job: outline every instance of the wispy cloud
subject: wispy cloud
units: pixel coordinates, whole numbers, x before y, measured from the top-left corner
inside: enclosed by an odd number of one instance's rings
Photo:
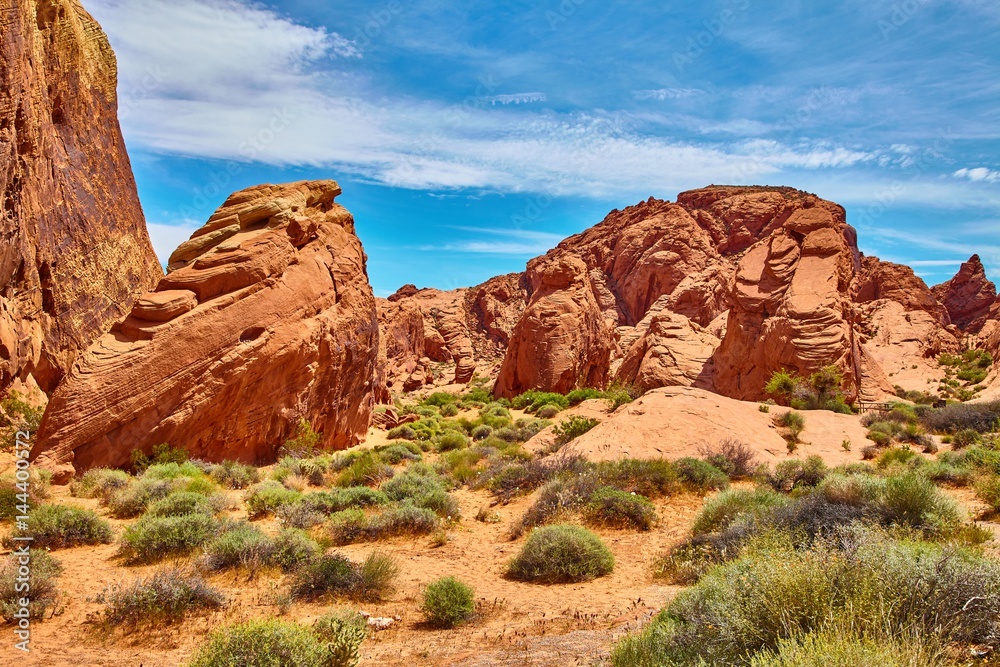
[[[638,100],[655,100],[664,101],[670,99],[681,99],[693,97],[704,92],[693,88],[662,88],[660,89],[633,91],[633,97]]]
[[[540,92],[530,92],[526,93],[506,94],[485,97],[485,102],[495,105],[526,104],[538,102],[545,102],[547,98],[545,94]]]
[[[956,178],[965,179],[975,182],[982,182],[993,183],[1000,182],[1000,171],[994,170],[984,167],[979,167],[975,168],[963,168],[953,173]]]

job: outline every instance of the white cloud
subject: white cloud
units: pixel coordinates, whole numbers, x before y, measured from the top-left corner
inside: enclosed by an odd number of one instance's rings
[[[983,167],[976,168],[963,168],[953,173],[956,178],[967,179],[974,182],[986,182],[991,183],[1000,182],[1000,171],[993,170]]]
[[[517,105],[538,102],[544,102],[548,99],[544,93],[536,92],[531,92],[527,93],[507,94],[486,97],[485,101],[494,105],[498,104],[505,105],[513,104]]]
[[[189,221],[185,221],[177,224],[146,223],[154,250],[161,264],[165,266],[172,252],[182,243],[188,240],[195,231],[203,225]]]
[[[684,88],[662,88],[664,89],[645,90],[633,91],[633,97],[638,100],[655,100],[664,101],[668,99],[680,99],[692,97],[702,93],[700,89]]]

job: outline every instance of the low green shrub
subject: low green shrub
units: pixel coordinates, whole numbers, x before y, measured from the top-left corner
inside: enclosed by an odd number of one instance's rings
[[[251,519],[257,518],[273,514],[280,507],[301,501],[302,493],[287,488],[277,481],[267,480],[251,487],[245,495],[246,507],[248,515]]]
[[[597,399],[605,397],[605,392],[591,388],[586,388],[582,389],[577,389],[570,392],[566,395],[567,400],[570,406],[574,406],[587,400]]]
[[[507,576],[513,579],[535,583],[565,583],[585,581],[610,574],[614,567],[614,557],[600,539],[594,534],[580,527],[569,525],[560,525],[534,529],[520,552],[510,563],[507,570]]]
[[[210,477],[217,483],[227,488],[238,490],[247,488],[260,480],[259,471],[253,466],[239,462],[227,460],[210,468]]]
[[[785,496],[764,487],[752,490],[738,489],[725,491],[707,501],[696,518],[692,528],[692,534],[698,535],[716,532],[729,528],[738,521],[748,518],[758,518],[789,502]]]
[[[451,628],[466,622],[471,619],[475,612],[475,599],[473,589],[453,577],[448,576],[429,584],[424,593],[421,610],[430,625],[443,628]]]
[[[128,486],[112,491],[107,504],[112,516],[123,519],[136,517],[143,513],[149,505],[168,496],[176,488],[171,480],[140,478],[131,482]]]
[[[728,437],[714,446],[700,448],[699,452],[705,461],[711,464],[724,473],[732,480],[748,479],[752,476],[758,465],[756,455],[746,443]]]
[[[5,539],[5,545],[12,546],[15,542],[15,538],[32,537],[31,546],[35,548],[57,549],[85,545],[109,544],[112,540],[113,532],[109,523],[91,510],[72,506],[47,504],[32,508],[27,523],[27,528],[16,528],[10,538]]]
[[[600,424],[599,420],[587,418],[579,416],[574,416],[567,420],[555,426],[553,433],[556,437],[556,446],[562,446],[585,434]]]
[[[270,563],[274,553],[274,542],[258,527],[248,523],[242,522],[234,525],[207,542],[203,559],[205,567],[210,570],[221,570],[236,567],[242,567],[254,571]]]
[[[393,557],[374,551],[362,564],[356,564],[340,554],[328,554],[307,563],[295,571],[292,592],[293,596],[300,598],[311,599],[333,596],[369,601],[380,601],[392,593],[399,571]]]
[[[469,440],[465,435],[456,431],[449,430],[436,437],[433,441],[436,450],[442,452],[446,452],[465,448],[469,446]]]
[[[188,554],[209,541],[217,532],[218,524],[212,517],[201,514],[189,514],[182,516],[154,517],[144,516],[126,529],[121,538],[120,553],[129,563],[151,563],[170,557]]]
[[[981,501],[987,504],[990,510],[995,513],[1000,511],[1000,476],[992,475],[982,477],[976,482],[975,487],[976,497]]]
[[[612,527],[622,529],[634,529],[642,531],[648,531],[654,526],[657,520],[656,514],[652,503],[644,497],[634,493],[627,493],[611,487],[601,487],[590,498],[584,508],[584,517],[588,524]]]
[[[295,623],[271,619],[273,620],[254,620],[221,628],[212,632],[205,643],[197,652],[189,667],[335,667],[331,663],[331,653],[325,641],[308,629]]]
[[[729,485],[729,477],[725,473],[706,461],[701,460],[690,457],[686,457],[674,462],[682,482],[687,489],[699,492],[727,489]]]
[[[544,406],[549,405],[553,405],[558,407],[563,410],[569,407],[569,402],[566,396],[557,393],[547,392],[543,392],[536,390],[529,390],[511,400],[512,406],[516,409],[521,409],[531,414],[535,413]]]
[[[121,470],[105,468],[92,468],[71,483],[70,488],[71,495],[80,498],[99,498],[106,503],[115,492],[125,488],[131,483],[133,478],[126,472]]]
[[[113,626],[171,623],[182,620],[190,611],[219,609],[226,601],[223,594],[209,585],[204,579],[192,571],[181,568],[169,567],[157,571],[150,576],[136,579],[129,583],[112,584],[97,597],[97,601],[106,605],[103,614],[103,623]]]
[[[222,510],[225,499],[220,496],[207,496],[197,493],[181,491],[173,493],[149,506],[146,512],[147,516],[181,516],[187,514],[204,514],[208,516],[213,516]]]
[[[393,471],[391,467],[382,462],[375,452],[368,450],[357,456],[349,466],[341,471],[336,481],[336,485],[340,487],[365,486],[376,486],[384,480],[392,477]]]
[[[28,572],[27,581],[29,596],[29,613],[32,620],[44,620],[45,614],[56,607],[59,597],[56,580],[63,571],[62,565],[44,549],[31,548],[28,555]],[[21,609],[20,601],[25,596],[21,557],[16,554],[11,554],[0,560],[0,615],[6,622],[16,622],[15,614]]]
[[[773,472],[768,472],[763,475],[763,481],[771,486],[775,491],[790,492],[796,489],[815,487],[824,480],[829,470],[820,456],[810,456],[804,462],[800,459],[792,459],[780,462],[775,468]]]

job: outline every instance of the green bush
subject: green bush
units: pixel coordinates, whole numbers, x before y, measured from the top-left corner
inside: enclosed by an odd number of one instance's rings
[[[336,485],[341,487],[364,486],[376,486],[384,480],[392,477],[393,473],[392,468],[384,464],[375,452],[369,450],[356,457],[351,464],[340,473],[336,481]]]
[[[894,448],[886,451],[878,458],[876,465],[879,469],[883,470],[898,466],[907,467],[911,467],[918,464],[924,460],[915,452],[908,448]]]
[[[9,546],[14,544],[13,538],[32,537],[31,547],[38,548],[57,549],[85,545],[106,544],[112,542],[113,532],[109,523],[91,510],[65,505],[42,505],[31,509],[26,529],[17,528],[5,543]]]
[[[431,406],[440,408],[450,404],[457,403],[460,399],[460,397],[446,392],[435,392],[431,394],[421,402],[422,405]]]
[[[70,488],[71,496],[82,498],[100,498],[106,503],[115,492],[127,487],[132,482],[132,478],[126,471],[106,468],[95,468],[89,470],[71,483]]]
[[[627,493],[611,487],[601,487],[590,498],[584,508],[584,518],[589,524],[613,527],[623,529],[635,529],[648,532],[658,520],[652,503],[644,497],[634,493]]]
[[[877,641],[846,629],[832,629],[780,640],[773,652],[764,652],[754,657],[750,663],[750,667],[944,667],[947,663],[933,646],[933,639],[925,640],[909,638],[892,641]],[[925,646],[925,642],[930,643],[931,647]]]
[[[656,498],[673,495],[681,491],[685,482],[679,467],[672,462],[665,459],[623,459],[613,462],[600,462],[594,465],[600,485],[611,486],[627,492],[634,493],[650,498]],[[569,468],[570,473],[578,471]]]
[[[292,528],[284,528],[272,540],[273,549],[270,562],[288,573],[322,555],[322,548],[304,531]]]
[[[205,545],[204,563],[208,570],[219,570],[237,567],[244,567],[253,571],[270,563],[274,553],[274,545],[271,539],[256,526],[246,523],[237,523],[212,539]]]
[[[239,490],[246,488],[260,480],[259,472],[255,467],[235,461],[225,461],[210,468],[210,477],[217,483],[227,488]]]
[[[798,442],[801,434],[805,427],[805,420],[801,413],[793,411],[789,411],[778,417],[778,424],[787,429],[790,438],[792,442]]]
[[[412,441],[417,439],[417,434],[415,430],[408,425],[400,425],[388,431],[387,438],[390,440],[408,440]]]
[[[436,449],[441,452],[451,451],[465,448],[469,446],[469,441],[467,437],[461,433],[449,430],[434,438],[434,444]]]
[[[1000,512],[1000,476],[993,475],[983,477],[976,482],[975,487],[976,498],[987,504],[992,512]]]
[[[451,628],[466,622],[471,619],[475,612],[474,590],[453,577],[448,576],[438,580],[428,585],[423,597],[423,603],[421,609],[428,623],[436,627]]]
[[[340,554],[329,554],[307,563],[295,571],[292,592],[293,596],[310,599],[331,596],[337,596],[368,601],[380,601],[393,592],[395,580],[398,576],[399,570],[392,557],[378,552],[373,552],[362,564],[356,564]]]
[[[765,488],[760,488],[753,490],[738,489],[725,491],[707,501],[696,518],[691,532],[695,535],[718,532],[745,518],[758,518],[769,513],[774,508],[787,504],[788,500],[785,496]]]
[[[556,445],[562,446],[585,434],[600,424],[599,420],[577,416],[573,416],[568,420],[562,422],[554,427],[554,432],[556,439]]]
[[[829,471],[821,457],[817,456],[810,456],[804,462],[800,459],[792,459],[780,462],[775,468],[773,473],[767,473],[763,478],[775,491],[790,492],[796,489],[815,487],[825,478]]]
[[[387,464],[392,465],[397,465],[405,461],[418,461],[422,459],[422,455],[417,446],[411,445],[416,451],[408,447],[401,444],[396,444],[376,450],[380,459]]]
[[[218,524],[213,518],[202,514],[189,514],[184,516],[170,517],[160,517],[144,516],[126,529],[121,539],[120,553],[129,563],[151,563],[170,557],[188,554],[209,541],[217,532]]]
[[[32,620],[43,620],[47,611],[55,607],[59,598],[59,592],[56,586],[56,580],[63,571],[62,565],[45,550],[32,548],[29,552],[30,566],[27,583],[29,587],[29,612]],[[19,570],[21,566],[18,556],[12,554],[3,558],[0,562],[0,614],[6,622],[15,622],[15,614],[21,609],[20,600],[26,595],[22,587],[24,582],[17,579],[22,576]]]
[[[185,569],[172,567],[159,570],[150,576],[137,579],[129,583],[112,584],[97,597],[97,601],[106,605],[103,615],[104,623],[111,626],[170,623],[182,620],[190,611],[217,609],[224,605],[225,599],[222,593],[212,587],[198,575]]]
[[[167,443],[163,443],[153,447],[150,455],[140,450],[134,450],[131,454],[131,460],[133,469],[138,473],[142,473],[152,466],[163,464],[182,464],[188,461],[187,451],[182,448],[173,448]]]
[[[132,481],[128,486],[112,491],[107,504],[111,515],[117,518],[133,518],[143,513],[149,505],[168,496],[174,490],[175,486],[172,481],[148,478],[143,478]]]
[[[566,396],[567,400],[570,406],[575,406],[587,400],[597,399],[605,397],[605,392],[596,389],[588,388],[578,389],[569,392]]]
[[[973,429],[963,429],[954,434],[952,441],[954,449],[961,449],[976,445],[981,444],[982,438],[979,432]]]
[[[730,438],[722,440],[716,446],[699,448],[699,452],[706,462],[711,464],[720,470],[733,480],[745,479],[752,476],[757,467],[756,455],[747,443]]]
[[[360,613],[351,611],[336,611],[327,614],[318,619],[312,626],[313,633],[326,643],[330,652],[328,667],[355,667],[360,661],[360,647],[367,636],[367,621]]]
[[[613,666],[652,665],[744,664],[780,649],[784,641],[812,633],[850,628],[883,645],[916,639],[979,643],[982,637],[997,637],[1000,603],[1000,566],[969,552],[956,553],[953,547],[894,541],[877,532],[859,531],[844,536],[848,549],[841,552],[823,543],[809,549],[797,549],[787,542],[772,540],[747,549],[741,559],[710,571],[696,586],[681,593],[642,633],[619,644],[612,655]]]
[[[459,409],[457,405],[453,403],[450,403],[445,405],[440,408],[440,414],[444,417],[456,417],[459,413]]]
[[[303,497],[300,492],[285,488],[281,483],[273,480],[268,480],[252,486],[247,492],[245,498],[248,515],[252,519],[272,514],[282,506],[298,502]]]
[[[690,457],[686,457],[674,462],[683,485],[690,490],[701,492],[726,489],[729,485],[729,476],[708,462]]]
[[[959,519],[959,514],[956,503],[944,494],[925,478],[915,473],[907,473],[886,478],[882,492],[881,505],[884,521],[891,524],[927,529],[938,529],[957,524]]]
[[[190,492],[175,492],[149,506],[145,513],[150,516],[181,516],[187,514],[204,514],[208,516],[214,516],[222,509],[221,503],[224,499],[220,497],[208,497],[201,494]]]
[[[609,574],[614,568],[614,557],[598,537],[585,529],[569,525],[560,525],[534,529],[529,536],[521,552],[510,564],[506,575],[513,579],[535,583],[564,583],[586,581]]]
[[[216,630],[210,634],[206,643],[196,654],[188,667],[331,667],[331,654],[325,642],[310,630],[295,623],[276,620],[253,620]]]

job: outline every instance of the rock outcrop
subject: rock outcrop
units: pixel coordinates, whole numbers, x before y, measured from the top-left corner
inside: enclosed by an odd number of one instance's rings
[[[987,279],[984,267],[978,255],[973,255],[968,262],[963,263],[958,273],[952,279],[933,288],[934,297],[947,309],[951,322],[964,332],[975,334],[981,331],[997,298],[997,292],[995,284]]]
[[[526,291],[521,274],[511,274],[496,277],[477,287],[447,291],[406,285],[386,299],[378,299],[379,320],[384,345],[382,366],[386,391],[412,391],[431,384],[468,384],[478,372],[484,376],[495,375],[517,321],[524,308]]]
[[[132,450],[148,451],[160,442],[185,448],[192,457],[213,461],[232,459],[261,463],[270,460],[303,418],[311,423],[329,449],[356,445],[367,431],[371,415],[379,338],[375,301],[366,275],[366,258],[351,215],[333,200],[342,191],[333,180],[255,187],[236,193],[173,256],[173,269],[153,292],[143,295],[125,320],[84,354],[52,397],[32,456],[49,466],[72,463],[76,469],[128,465]],[[212,243],[199,242],[217,229],[240,227]],[[201,254],[190,254],[196,242]]]
[[[787,368],[804,376],[830,365],[838,366],[844,374],[847,389],[855,394],[860,376],[859,353],[852,329],[852,311],[849,290],[860,263],[855,230],[846,224],[845,211],[838,205],[802,193],[788,197],[779,215],[783,221],[769,236],[753,245],[739,261],[726,335],[716,355],[716,389],[724,395],[744,400],[764,398],[763,388],[774,371]]]
[[[24,0],[0,7],[0,395],[16,381],[25,382],[31,376],[44,391],[52,392],[78,355],[129,311],[138,294],[153,287],[162,274],[150,244],[131,169],[117,120],[117,64],[104,32],[76,0]]]

